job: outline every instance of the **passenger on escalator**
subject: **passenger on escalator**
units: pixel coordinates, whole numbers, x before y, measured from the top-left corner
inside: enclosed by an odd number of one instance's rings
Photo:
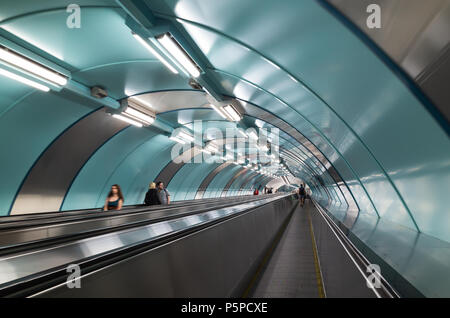
[[[146,194],[144,202],[147,206],[153,205],[157,205],[161,204],[157,191],[155,182],[152,182],[149,187],[149,189]]]
[[[301,206],[303,206],[305,202],[306,193],[304,184],[301,184],[300,188],[299,189],[299,193]]]
[[[123,198],[122,192],[119,185],[115,184],[114,186],[113,184],[105,202],[104,209],[103,208],[104,211],[113,210],[121,210],[124,200],[124,196]]]
[[[159,181],[156,185],[157,189],[157,194],[161,205],[166,205],[170,204],[170,194],[167,189],[164,188],[164,186],[163,182]]]

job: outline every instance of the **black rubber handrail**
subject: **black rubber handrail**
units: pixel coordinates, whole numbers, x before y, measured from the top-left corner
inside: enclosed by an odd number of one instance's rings
[[[224,208],[238,204],[251,202],[268,198],[259,196],[260,197],[251,197],[246,200],[234,201],[229,200],[217,202],[211,206],[180,212],[176,212],[180,207],[174,209],[174,213],[153,218],[151,217],[162,210],[150,211],[140,211],[133,214],[140,214],[141,217],[144,213],[145,220],[130,221],[125,218],[131,214],[119,215],[109,215],[109,217],[124,217],[124,223],[113,226],[103,227],[99,228],[93,224],[91,229],[87,224],[87,229],[81,232],[78,230],[64,234],[47,237],[38,238],[34,240],[10,243],[7,245],[0,246],[0,256],[21,252],[67,242],[72,240],[86,238],[117,231],[164,221],[185,216],[201,213],[215,209]],[[32,231],[39,227],[46,227],[39,224],[39,226],[31,227],[24,229],[15,229],[8,231],[0,231],[2,235],[2,242],[8,242],[5,236],[10,232],[12,236],[21,237],[25,235],[17,235],[17,232]],[[52,226],[60,225],[69,228],[83,222],[90,222],[95,223],[96,219],[79,219],[76,221],[66,222],[62,222]]]

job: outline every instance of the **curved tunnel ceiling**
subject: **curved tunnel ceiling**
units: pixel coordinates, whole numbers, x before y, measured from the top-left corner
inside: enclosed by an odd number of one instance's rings
[[[204,92],[190,87],[187,76],[172,73],[133,38],[132,29],[146,35],[170,31],[204,71],[197,81],[224,101],[231,100],[241,106],[245,125],[254,125],[256,119],[280,130],[280,152],[289,172],[308,184],[316,200],[336,211],[352,211],[361,221],[370,222],[379,218],[446,241],[450,241],[447,191],[450,180],[450,146],[446,126],[437,121],[415,91],[362,40],[324,6],[325,1],[250,1],[224,0],[202,3],[195,1],[79,1],[82,17],[81,29],[70,29],[65,26],[69,1],[29,1],[27,6],[17,6],[13,1],[3,1],[0,10],[1,44],[10,41],[70,72],[69,84],[60,91],[40,92],[0,76],[0,125],[3,154],[0,161],[5,182],[0,185],[2,215],[31,211],[66,210],[101,206],[111,184],[118,183],[123,188],[127,204],[141,203],[149,181],[167,178],[169,191],[179,200],[234,194],[248,194],[252,188],[264,186],[272,180],[235,164],[186,164],[175,168],[170,157],[173,143],[169,138],[171,130],[199,118],[223,129],[229,125],[209,107],[210,100]],[[92,117],[105,107],[113,111],[121,108],[120,99],[137,96],[148,100],[157,116],[157,122],[148,128],[127,127],[107,115],[98,120]],[[89,88],[97,85],[106,88],[109,97],[97,100],[89,95]],[[57,172],[48,169],[57,161],[60,168]],[[93,122],[86,130],[83,126],[90,118]],[[66,142],[75,147],[65,151]]]

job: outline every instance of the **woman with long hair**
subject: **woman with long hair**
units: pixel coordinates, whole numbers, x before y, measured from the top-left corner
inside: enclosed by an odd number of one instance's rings
[[[121,210],[124,200],[124,199],[120,186],[116,184],[112,185],[112,186],[110,191],[105,202],[104,209],[104,211],[113,210]]]

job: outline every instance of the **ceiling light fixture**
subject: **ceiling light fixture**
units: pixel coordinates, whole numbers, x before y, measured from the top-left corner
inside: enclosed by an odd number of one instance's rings
[[[231,121],[235,121],[237,122],[241,120],[242,118],[239,112],[231,105],[227,105],[223,107],[223,110],[224,112]]]
[[[46,92],[50,91],[49,87],[45,86],[13,73],[0,68],[0,75],[2,75],[11,79],[15,80],[24,84],[40,90]]]
[[[181,129],[177,129],[171,134],[173,135],[169,138],[172,140],[173,140],[182,144],[186,144],[187,143],[189,144],[193,142],[194,141],[194,137],[192,135],[185,131]]]
[[[200,76],[200,68],[170,33],[166,33],[156,38],[159,43],[183,66],[189,74],[195,78]]]
[[[226,114],[222,111],[222,109],[212,104],[210,104],[213,109],[218,113],[219,113],[219,114],[222,118],[227,119],[227,118]]]
[[[178,74],[178,71],[166,60],[154,49],[143,39],[138,35],[134,33],[133,32],[133,37],[140,43],[166,66],[169,70],[175,74]]]
[[[127,117],[117,114],[113,114],[113,117],[126,122],[133,125],[137,127],[142,127],[144,126],[140,123]]]
[[[5,47],[0,46],[0,60],[11,66],[18,68],[21,70],[32,74],[43,80],[45,80],[59,86],[63,86],[67,84],[67,77],[45,66]]]
[[[155,120],[156,119],[138,110],[128,106],[125,111],[125,112],[121,114],[124,115],[128,117],[131,117],[131,119],[138,121],[147,126],[152,124]]]
[[[252,129],[251,131],[247,133],[248,137],[255,140],[258,140],[258,136],[256,132]]]

